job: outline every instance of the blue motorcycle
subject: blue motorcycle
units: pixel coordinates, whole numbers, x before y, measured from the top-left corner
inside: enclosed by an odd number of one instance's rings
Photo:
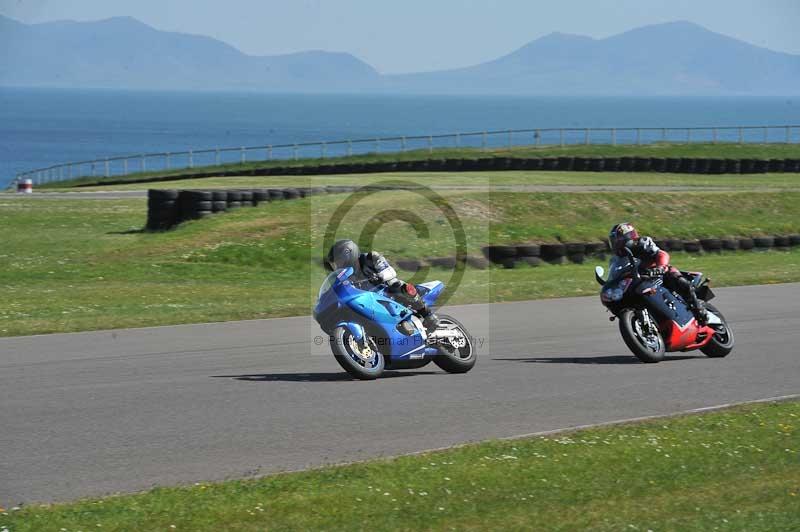
[[[462,324],[450,316],[439,315],[439,325],[436,330],[428,333],[421,320],[408,308],[387,296],[386,289],[362,283],[355,279],[353,267],[332,271],[322,284],[313,314],[314,318],[329,336],[333,355],[342,368],[354,377],[364,380],[376,379],[386,370],[421,368],[431,362],[449,373],[467,373],[475,364],[477,355],[473,346],[473,340]],[[440,280],[415,286],[428,306],[432,307],[445,287]]]

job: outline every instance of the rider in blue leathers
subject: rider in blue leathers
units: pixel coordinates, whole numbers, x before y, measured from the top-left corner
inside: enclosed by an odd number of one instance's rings
[[[387,286],[386,294],[413,311],[422,318],[425,328],[430,332],[436,329],[439,321],[437,317],[425,303],[414,285],[403,281],[398,278],[395,270],[382,254],[374,251],[361,253],[357,244],[351,240],[339,240],[332,245],[325,259],[325,267],[331,271],[342,268],[353,267],[354,272],[353,284],[368,283],[374,286]]]

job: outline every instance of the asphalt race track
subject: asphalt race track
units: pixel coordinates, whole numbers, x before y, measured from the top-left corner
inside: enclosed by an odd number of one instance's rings
[[[800,284],[719,289],[717,303],[734,327],[738,346],[727,359],[707,359],[699,353],[679,354],[658,365],[643,365],[630,355],[596,297],[448,308],[480,339],[490,337],[474,370],[466,375],[447,375],[432,365],[414,372],[395,372],[376,382],[351,382],[339,368],[325,347],[313,345],[318,329],[309,318],[297,318],[0,339],[0,507],[25,502],[63,500],[204,480],[219,480],[397,454],[479,440],[798,393],[800,387]]]

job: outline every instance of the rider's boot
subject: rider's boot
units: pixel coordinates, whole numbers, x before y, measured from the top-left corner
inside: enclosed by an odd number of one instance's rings
[[[689,305],[697,321],[702,325],[706,324],[708,320],[708,315],[707,311],[703,302],[697,298],[694,288],[690,286],[689,295]]]
[[[423,319],[423,323],[428,333],[432,333],[438,328],[439,324],[439,319],[437,315],[433,312],[426,306],[418,312]]]

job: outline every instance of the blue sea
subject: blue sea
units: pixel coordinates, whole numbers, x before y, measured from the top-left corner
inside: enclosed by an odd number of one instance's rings
[[[132,154],[221,147],[255,146],[383,136],[444,134],[454,132],[538,128],[583,127],[668,127],[800,124],[800,98],[583,98],[484,96],[286,95],[245,93],[166,92],[40,89],[0,89],[0,188],[4,188],[18,172],[73,161]]]

